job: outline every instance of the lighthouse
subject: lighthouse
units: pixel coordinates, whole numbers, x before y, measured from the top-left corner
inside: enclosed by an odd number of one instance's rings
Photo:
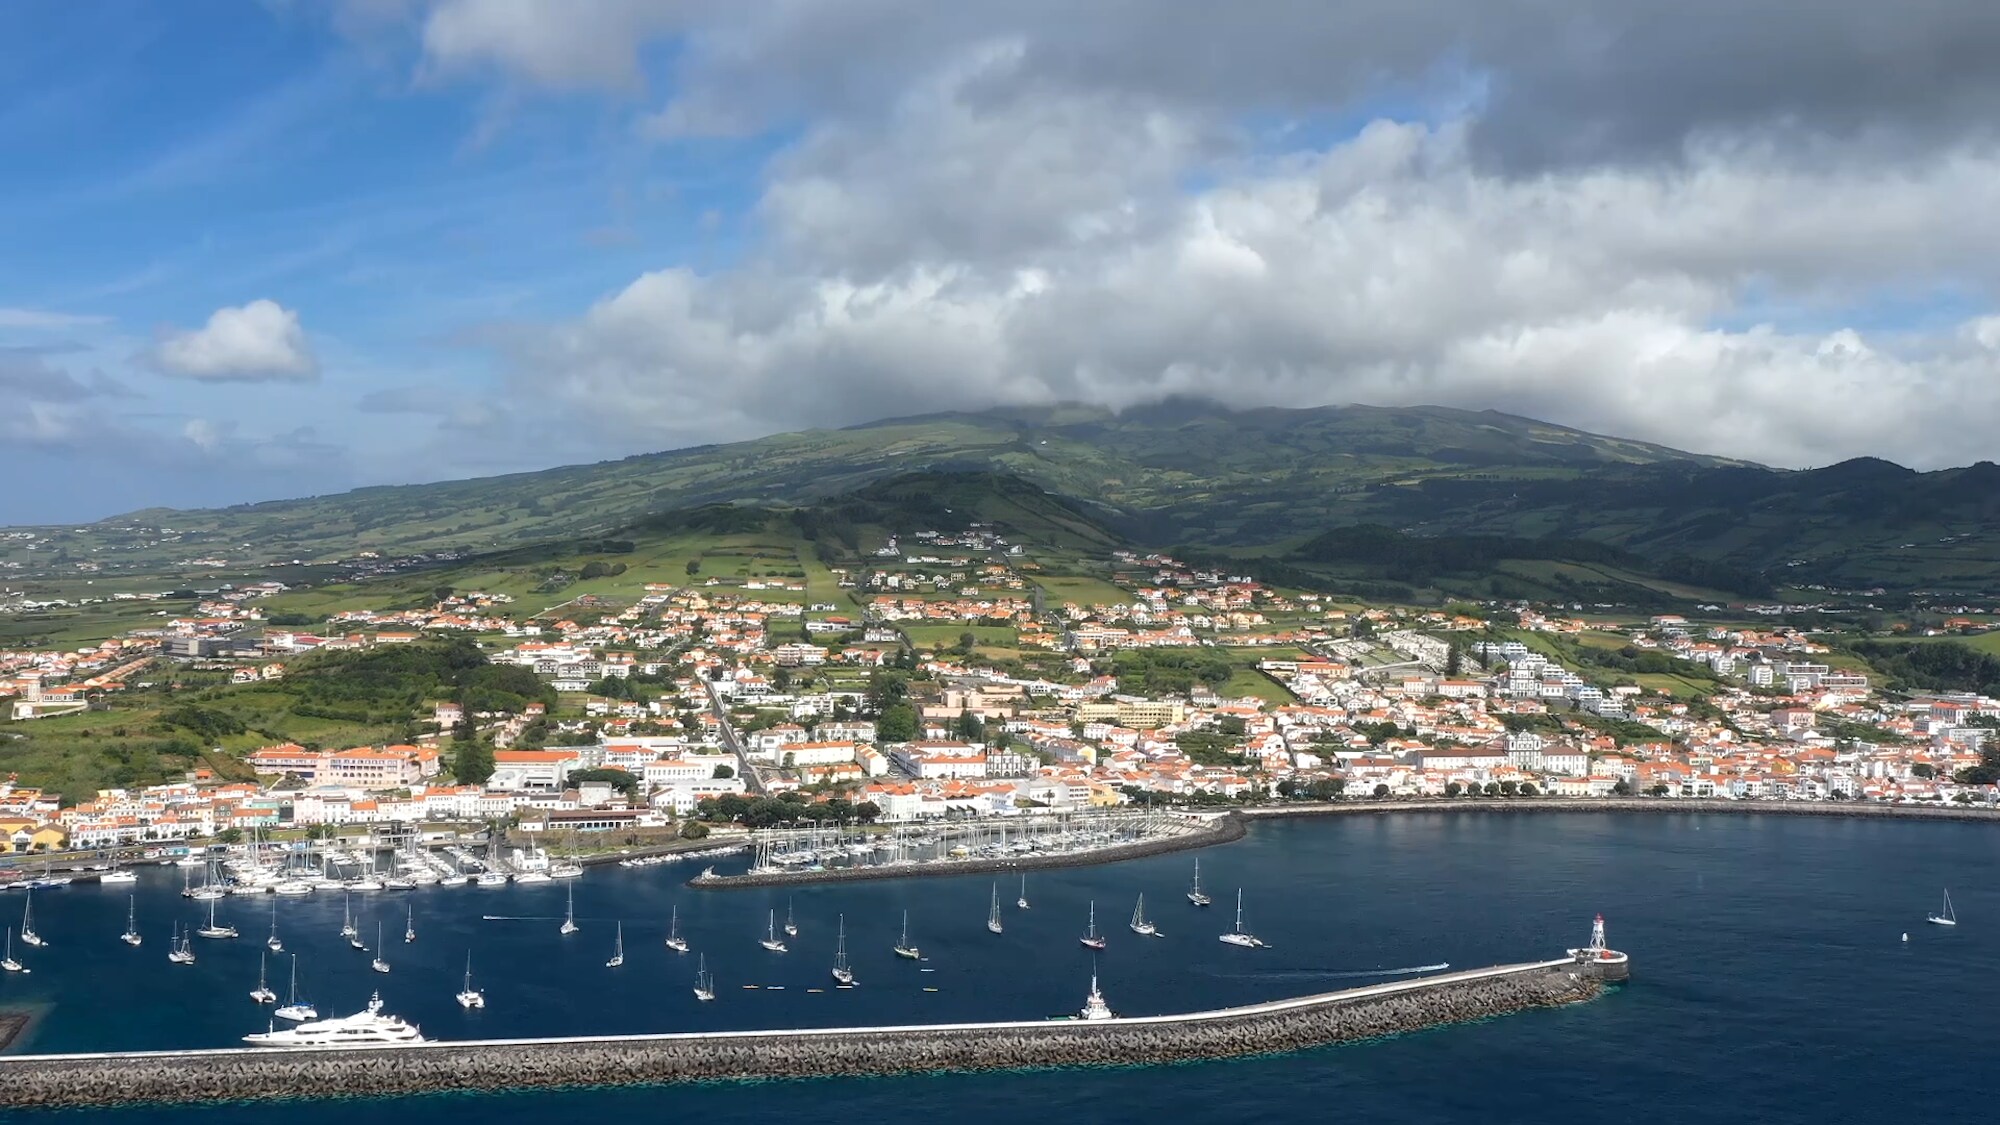
[[[1590,940],[1586,947],[1569,949],[1568,954],[1579,964],[1604,981],[1622,981],[1627,979],[1629,974],[1629,958],[1627,954],[1608,947],[1603,916],[1599,913],[1594,919]]]

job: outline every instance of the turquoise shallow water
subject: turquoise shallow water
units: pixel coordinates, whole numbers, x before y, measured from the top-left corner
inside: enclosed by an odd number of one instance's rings
[[[1261,823],[1245,841],[1200,853],[1216,907],[1202,912],[1184,903],[1190,856],[1029,875],[1030,911],[1013,907],[1017,886],[1002,883],[1006,933],[985,932],[990,879],[927,879],[802,889],[789,896],[803,931],[785,956],[758,949],[767,910],[786,911],[785,893],[687,891],[684,868],[598,869],[576,887],[581,934],[560,937],[561,886],[357,895],[366,934],[384,920],[393,972],[379,976],[338,938],[340,897],[278,900],[279,929],[322,1011],[353,1011],[379,986],[389,1007],[443,1038],[1026,1018],[1075,1009],[1087,985],[1092,956],[1076,942],[1091,900],[1111,945],[1097,960],[1112,1005],[1133,1015],[1217,1006],[1367,983],[1383,970],[1449,961],[1458,968],[1548,956],[1583,940],[1596,910],[1635,959],[1635,983],[1589,1005],[1291,1056],[1175,1067],[388,1099],[370,1103],[299,1103],[282,1112],[288,1122],[352,1121],[356,1114],[482,1125],[586,1115],[615,1121],[689,1112],[709,1117],[944,1114],[970,1123],[1053,1113],[1081,1120],[1278,1121],[1344,1116],[1412,1122],[1543,1121],[1555,1117],[1682,1122],[1987,1121],[1994,1115],[1987,1083],[2000,989],[2000,833],[1979,825],[1716,816],[1474,815],[1459,813]],[[119,944],[127,892],[78,886],[37,895],[37,924],[52,946],[26,953],[34,974],[0,979],[0,1003],[43,1006],[30,1052],[228,1045],[265,1022],[249,999],[271,899],[224,900],[243,940],[198,943],[195,967],[165,962],[171,922],[197,917],[171,869],[148,869],[137,891],[145,947]],[[268,1123],[271,1107],[230,1106],[31,1115],[138,1122]],[[694,962],[662,947],[668,910],[678,903],[684,932],[716,974],[720,999],[702,1006],[688,992]],[[1240,884],[1250,925],[1273,948],[1247,952],[1217,943]],[[841,913],[861,988],[823,993]],[[468,948],[491,1006],[466,1014],[451,1001]],[[890,954],[904,908],[930,961],[915,966]],[[1124,926],[1141,891],[1165,938],[1142,940]],[[1964,924],[1952,931],[1922,923],[1948,885]],[[628,963],[604,968],[615,920],[624,920]],[[400,941],[405,905],[415,909],[418,942]],[[0,901],[18,923],[19,895]]]

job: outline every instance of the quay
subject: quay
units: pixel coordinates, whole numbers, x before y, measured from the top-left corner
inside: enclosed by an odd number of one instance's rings
[[[1266,1003],[1176,1015],[932,1025],[446,1042],[409,1046],[334,1050],[233,1048],[213,1050],[0,1057],[0,1108],[39,1108],[397,1095],[441,1091],[604,1086],[743,1079],[811,1078],[1048,1067],[1159,1064],[1295,1051],[1586,1001],[1598,995],[1607,979],[1623,979],[1623,954],[1614,973],[1600,968],[1599,950],[1585,949],[1560,959],[1454,972]]]

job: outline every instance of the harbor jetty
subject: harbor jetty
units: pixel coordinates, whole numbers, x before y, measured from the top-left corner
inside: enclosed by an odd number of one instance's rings
[[[1591,958],[1572,954],[1561,959],[1449,973],[1261,1004],[1176,1015],[960,1024],[453,1042],[346,1050],[258,1049],[0,1057],[0,1109],[399,1095],[421,1092],[624,1085],[736,1079],[811,1078],[1067,1066],[1158,1064],[1294,1051],[1591,1000],[1605,985]]]

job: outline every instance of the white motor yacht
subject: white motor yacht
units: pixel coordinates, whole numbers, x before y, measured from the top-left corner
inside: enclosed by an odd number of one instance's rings
[[[254,1046],[293,1048],[364,1048],[410,1046],[426,1042],[418,1027],[398,1017],[383,1015],[381,997],[376,992],[362,1012],[349,1016],[303,1022],[294,1027],[281,1030],[272,1025],[269,1031],[244,1036],[243,1041]]]

